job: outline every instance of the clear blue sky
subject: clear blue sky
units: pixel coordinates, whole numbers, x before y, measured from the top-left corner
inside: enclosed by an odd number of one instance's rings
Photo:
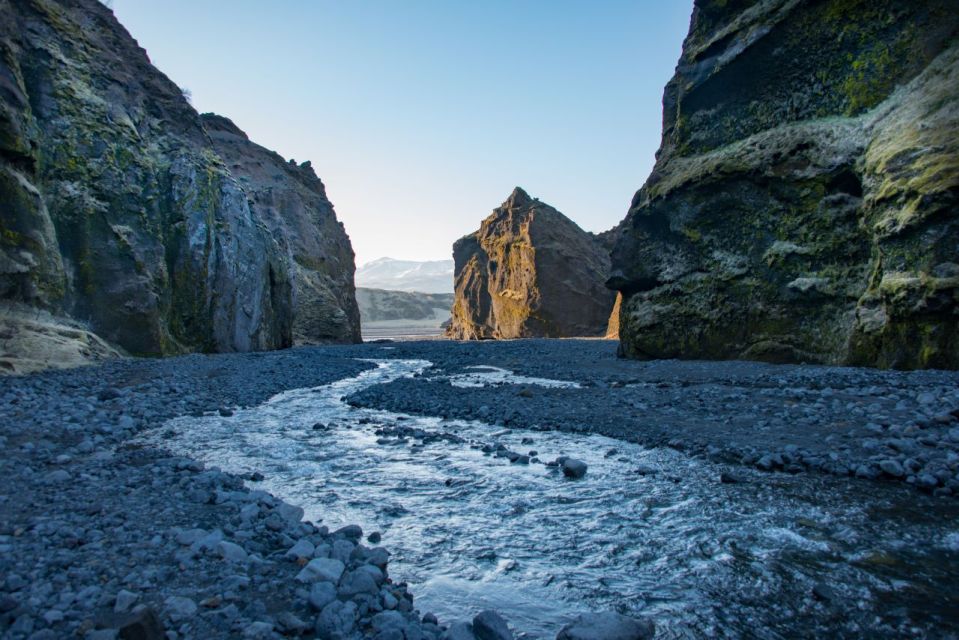
[[[296,161],[311,160],[352,240],[359,264],[382,256],[424,260],[450,257],[452,241],[470,232],[519,185],[593,232],[609,229],[624,217],[631,198],[650,172],[660,137],[662,91],[675,66],[688,25],[693,0],[314,0],[112,0],[115,13],[163,72],[191,91],[195,108],[227,115],[256,142]]]

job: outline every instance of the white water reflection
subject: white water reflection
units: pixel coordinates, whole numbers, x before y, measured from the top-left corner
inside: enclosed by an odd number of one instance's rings
[[[467,373],[450,376],[450,382],[453,386],[467,388],[477,388],[507,384],[534,386],[549,388],[566,388],[577,389],[582,387],[578,383],[570,381],[564,381],[518,375],[506,369],[484,365],[465,367],[474,371]]]

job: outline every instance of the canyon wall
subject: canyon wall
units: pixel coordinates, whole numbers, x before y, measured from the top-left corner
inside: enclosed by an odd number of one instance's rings
[[[662,143],[652,175],[634,198],[613,251],[610,285],[622,293],[619,330],[623,355],[641,358],[744,358],[783,362],[811,362],[904,368],[959,367],[959,57],[957,4],[949,0],[723,0],[697,0],[679,64],[665,91]]]
[[[455,267],[455,294],[448,336],[457,339],[499,339],[533,337],[604,336],[616,295],[602,286],[610,269],[608,253],[601,238],[584,231],[557,210],[533,198],[517,187],[505,202],[483,221],[479,230],[457,241],[453,248]]]
[[[255,157],[229,154],[227,163],[219,151],[234,148],[217,122],[200,118],[177,86],[157,70],[109,10],[96,0],[0,0],[0,302],[29,306],[80,321],[102,338],[134,355],[161,355],[193,351],[241,351],[287,347],[296,338],[358,340],[358,315],[352,295],[352,249],[309,167],[290,167],[233,131]],[[269,188],[259,180],[272,171]],[[216,146],[206,126],[210,124],[217,139]]]

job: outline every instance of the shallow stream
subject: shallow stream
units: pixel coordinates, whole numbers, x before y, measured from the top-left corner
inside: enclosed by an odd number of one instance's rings
[[[348,406],[344,398],[362,389],[427,370],[429,361],[383,360],[372,371],[319,388],[289,390],[256,407],[236,411],[233,416],[178,417],[150,436],[165,448],[235,473],[261,472],[266,479],[253,484],[305,509],[307,519],[335,528],[352,522],[383,534],[383,543],[391,552],[390,575],[410,584],[420,610],[433,612],[446,622],[468,618],[484,607],[498,610],[526,638],[554,638],[562,623],[580,611],[612,609],[652,617],[658,625],[657,637],[795,637],[795,629],[852,636],[939,635],[959,630],[959,514],[953,500],[933,500],[904,487],[804,474],[796,476],[736,470],[743,483],[720,484],[723,467],[666,449],[651,449],[595,435],[503,429],[482,423],[409,416]],[[535,450],[544,463],[566,454],[589,464],[585,479],[567,480],[554,466],[516,463],[481,451],[500,444],[523,455]],[[510,372],[489,368],[452,381],[455,385],[510,384]],[[523,386],[555,383],[523,377]]]

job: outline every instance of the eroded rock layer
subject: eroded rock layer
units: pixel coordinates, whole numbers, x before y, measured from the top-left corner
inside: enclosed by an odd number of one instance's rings
[[[635,197],[614,250],[611,285],[623,293],[620,321],[622,352],[629,357],[740,358],[896,367],[959,367],[959,46],[957,39],[959,16],[954,0],[697,1],[677,71],[664,92],[663,142],[652,175]]]
[[[296,344],[360,341],[360,322],[354,286],[354,255],[350,241],[326,194],[324,186],[308,161],[298,165],[254,143],[227,118],[211,114],[203,114],[203,122],[211,137],[216,151],[251,199],[250,205],[257,218],[264,223],[270,234],[277,242],[290,267],[293,287],[293,339]]]
[[[0,289],[0,299],[22,303],[81,320],[101,337],[133,354],[158,355],[189,351],[243,351],[290,346],[295,326],[293,309],[302,297],[299,259],[303,254],[290,233],[274,238],[273,216],[293,211],[286,224],[304,234],[322,236],[323,253],[313,257],[339,260],[326,282],[344,289],[329,296],[337,301],[329,309],[356,318],[355,303],[350,307],[352,268],[351,251],[341,228],[332,242],[347,243],[338,253],[325,246],[332,210],[302,215],[295,197],[290,207],[257,206],[262,192],[243,183],[220,158],[202,121],[175,84],[157,70],[108,9],[95,0],[0,0]],[[279,193],[300,192],[292,167],[274,177]],[[329,334],[352,340],[359,333],[341,328],[350,321],[339,321]]]
[[[554,208],[528,196],[522,189],[516,188],[507,200],[483,221],[479,230],[457,241],[453,249],[455,265],[455,296],[448,335],[457,339],[495,339],[531,337],[603,336],[616,295],[602,286],[609,271],[609,256],[600,239],[582,229]]]

